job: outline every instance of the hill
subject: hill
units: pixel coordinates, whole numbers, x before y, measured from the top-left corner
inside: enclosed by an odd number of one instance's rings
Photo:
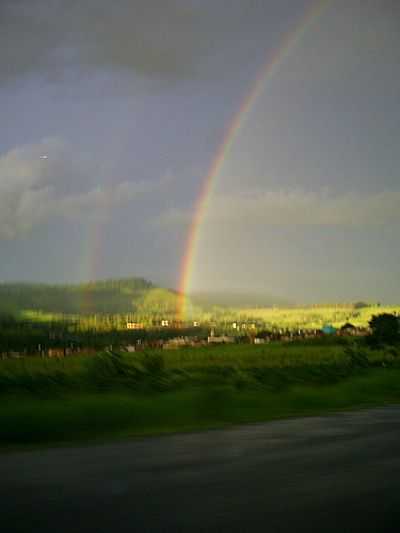
[[[149,281],[142,278],[127,278],[123,279],[112,279],[79,284],[63,285],[38,284],[34,283],[0,283],[0,312],[17,313],[23,310],[34,310],[49,313],[84,314],[105,313],[113,314],[132,312],[149,300],[149,295],[154,294],[171,297],[176,294],[166,289],[161,292]]]
[[[261,292],[257,293],[238,290],[234,290],[230,291],[202,292],[189,294],[190,299],[193,304],[206,310],[215,307],[220,307],[242,309],[258,307],[267,308],[275,306],[282,307],[288,307],[292,304],[287,300],[268,294]]]

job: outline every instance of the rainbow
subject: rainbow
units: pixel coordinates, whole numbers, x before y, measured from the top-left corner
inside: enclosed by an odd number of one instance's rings
[[[208,204],[217,178],[240,130],[256,101],[264,89],[267,82],[274,76],[280,65],[294,50],[303,36],[311,26],[320,16],[332,0],[319,0],[313,2],[297,23],[292,31],[288,33],[277,50],[267,61],[260,70],[249,91],[244,98],[239,108],[226,128],[221,142],[205,177],[199,194],[194,207],[194,215],[190,225],[184,253],[181,263],[179,282],[179,297],[177,314],[182,321],[186,315],[186,299],[185,295],[189,292],[193,268],[196,260],[196,255],[201,225],[206,213]]]

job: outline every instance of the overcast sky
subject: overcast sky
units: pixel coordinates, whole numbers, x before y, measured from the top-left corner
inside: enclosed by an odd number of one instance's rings
[[[273,56],[307,11],[321,3],[297,0],[199,0],[2,0],[0,4],[0,280],[71,282],[104,277],[139,275],[172,287],[178,286],[179,268],[196,199],[228,125],[269,57]],[[330,0],[268,79],[234,142],[215,183],[201,232],[192,281],[192,290],[240,289],[263,292],[296,301],[374,299],[391,302],[400,301],[400,7],[395,0]]]

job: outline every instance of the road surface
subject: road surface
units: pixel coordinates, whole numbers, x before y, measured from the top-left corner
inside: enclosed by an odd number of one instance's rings
[[[22,531],[43,533],[196,531],[331,532],[400,532],[400,407],[395,406],[367,411],[266,423],[225,430],[144,439],[114,444],[1,454],[0,459],[0,529],[2,533]]]

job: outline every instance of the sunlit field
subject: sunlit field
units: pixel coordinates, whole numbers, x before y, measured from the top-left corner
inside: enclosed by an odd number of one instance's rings
[[[340,327],[348,321],[357,327],[367,327],[369,321],[373,315],[384,313],[400,313],[400,306],[370,306],[357,309],[338,305],[339,306],[292,308],[262,308],[244,309],[239,314],[244,317],[254,317],[262,320],[274,327],[291,329],[295,328],[314,329],[318,329],[327,324],[331,324],[335,327]]]
[[[201,326],[206,328],[213,324],[224,330],[232,328],[232,323],[237,323],[238,327],[237,332],[240,332],[242,323],[246,323],[247,327],[254,321],[256,327],[255,331],[266,328],[273,329],[282,329],[294,331],[299,329],[308,330],[317,330],[328,324],[338,328],[349,322],[356,327],[367,328],[370,320],[374,315],[385,313],[400,315],[400,306],[369,306],[358,308],[351,305],[334,305],[324,307],[312,306],[299,308],[295,307],[287,307],[233,308],[215,307],[207,311],[198,309],[193,317]],[[71,328],[82,331],[89,330],[103,331],[114,330],[125,330],[127,321],[133,320],[144,324],[151,329],[152,317],[167,318],[173,321],[176,308],[174,303],[165,313],[152,309],[144,315],[133,312],[128,313],[85,315],[62,313],[46,313],[41,311],[25,310],[20,313],[20,318],[26,322],[43,324],[50,323],[66,323]],[[189,320],[185,326],[191,326],[194,322]]]
[[[329,339],[325,341],[256,346],[244,345],[152,351],[130,354],[106,352],[90,357],[77,356],[57,360],[34,358],[2,361],[0,369],[0,436],[3,447],[19,445],[53,444],[98,439],[124,438],[129,436],[209,428],[297,415],[308,415],[342,409],[400,401],[400,375],[399,350],[395,348],[371,350],[361,344],[341,339],[339,343]]]

